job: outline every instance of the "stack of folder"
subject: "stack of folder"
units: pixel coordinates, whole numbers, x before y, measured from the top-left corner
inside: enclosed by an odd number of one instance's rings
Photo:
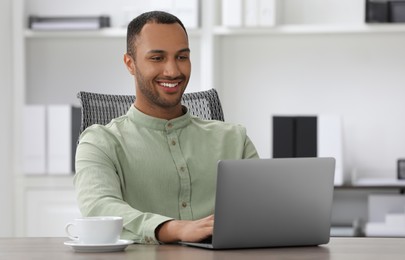
[[[75,170],[74,166],[76,147],[79,135],[81,120],[81,108],[68,105],[28,105],[24,108],[23,141],[23,170],[25,174],[72,174]]]
[[[33,30],[95,30],[107,27],[110,27],[110,20],[109,16],[101,16],[71,17],[67,16],[53,17],[31,16],[29,18],[29,28]]]

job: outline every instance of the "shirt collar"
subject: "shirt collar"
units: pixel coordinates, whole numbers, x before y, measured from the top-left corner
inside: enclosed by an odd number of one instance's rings
[[[183,108],[184,113],[182,116],[175,118],[171,120],[162,119],[150,116],[144,113],[139,110],[132,104],[129,110],[128,109],[127,115],[130,120],[137,125],[141,125],[148,128],[164,131],[168,131],[177,129],[182,128],[189,124],[191,120],[191,115],[188,109],[184,105]]]

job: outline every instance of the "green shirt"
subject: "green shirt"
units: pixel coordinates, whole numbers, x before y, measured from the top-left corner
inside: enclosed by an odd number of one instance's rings
[[[186,113],[182,116],[169,121],[148,116],[132,106],[126,115],[113,120],[105,126],[94,125],[86,129],[81,135],[76,155],[76,171],[74,182],[77,193],[79,206],[83,216],[122,216],[124,220],[124,227],[121,237],[140,243],[158,243],[155,236],[155,229],[162,223],[171,219],[194,220],[213,214],[216,184],[217,164],[218,160],[252,158],[258,157],[254,146],[246,134],[245,127],[219,121],[206,121]]]

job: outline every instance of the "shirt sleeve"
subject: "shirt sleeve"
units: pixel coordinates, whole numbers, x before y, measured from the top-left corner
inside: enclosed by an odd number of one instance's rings
[[[93,142],[87,142],[82,140],[77,148],[76,157],[76,173],[74,177],[74,181],[79,207],[83,216],[122,216],[125,223],[121,237],[125,239],[131,239],[138,243],[155,244],[159,244],[155,236],[155,230],[161,224],[172,219],[168,217],[157,214],[142,212],[132,207],[125,202],[121,190],[121,185],[124,185],[124,180],[119,177],[116,168],[117,162],[105,152],[108,148],[102,145],[101,147]]]
[[[255,147],[253,143],[247,134],[247,131],[245,127],[240,125],[236,125],[236,126],[239,131],[241,139],[239,140],[241,140],[240,144],[243,146],[243,150],[241,156],[242,159],[252,159],[259,158],[259,156]]]
[[[246,135],[245,143],[244,148],[243,160],[244,159],[260,158],[255,147],[253,143],[250,138]]]

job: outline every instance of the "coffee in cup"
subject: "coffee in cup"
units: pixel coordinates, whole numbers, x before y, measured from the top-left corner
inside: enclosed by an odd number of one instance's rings
[[[71,222],[67,223],[65,227],[65,231],[68,237],[73,240],[78,242],[80,244],[112,244],[117,243],[120,238],[123,226],[123,221],[122,217],[110,216],[99,216],[95,217],[88,217],[78,218]],[[71,229],[73,229],[74,233],[71,233]]]

